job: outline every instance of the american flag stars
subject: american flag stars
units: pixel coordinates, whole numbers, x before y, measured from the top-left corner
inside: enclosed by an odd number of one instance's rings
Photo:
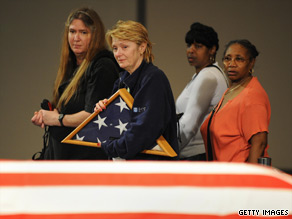
[[[128,123],[122,123],[120,119],[119,121],[119,125],[114,127],[117,128],[120,130],[120,135],[121,135],[123,131],[127,131],[126,127]]]
[[[112,139],[120,138],[123,133],[128,130],[129,123],[131,110],[130,109],[121,97],[119,97],[109,104],[105,110],[101,112],[95,117],[75,135],[75,140],[93,142],[102,143],[100,142],[105,142],[109,139],[114,138]]]
[[[103,126],[107,127],[107,123],[106,125],[105,122],[103,121],[105,121],[107,117],[101,118],[100,115],[96,115],[98,116],[98,119],[94,121],[93,122],[98,124],[99,130],[100,130],[102,126]]]
[[[120,111],[121,113],[123,109],[125,109],[129,110],[128,106],[126,104],[122,99],[123,98],[119,98],[120,100],[120,102],[115,104],[115,105],[120,106]]]

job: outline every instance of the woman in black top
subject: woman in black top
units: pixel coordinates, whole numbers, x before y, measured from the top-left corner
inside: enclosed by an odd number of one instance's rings
[[[42,109],[34,114],[32,120],[33,124],[37,125],[43,128],[49,125],[49,139],[48,146],[45,151],[45,159],[55,159],[59,160],[76,159],[107,159],[102,150],[89,147],[65,144],[60,142],[92,113],[94,105],[99,99],[107,97],[111,94],[114,82],[118,77],[119,68],[111,52],[106,49],[104,26],[99,16],[94,10],[87,8],[81,8],[72,12],[69,16],[65,25],[62,49],[60,63],[58,72],[54,87],[52,104],[53,110],[51,111]]]

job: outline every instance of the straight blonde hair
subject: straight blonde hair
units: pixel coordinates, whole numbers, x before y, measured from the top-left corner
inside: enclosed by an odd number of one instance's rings
[[[65,106],[77,91],[82,77],[86,71],[90,63],[98,52],[102,50],[106,49],[105,33],[105,29],[102,21],[97,13],[93,9],[85,8],[80,8],[70,13],[65,24],[65,28],[63,36],[63,40],[59,67],[57,75],[54,86],[53,95],[53,99],[52,103],[59,111],[64,104]],[[83,22],[85,26],[89,28],[91,32],[91,41],[88,50],[84,59],[70,82],[64,91],[61,96],[58,90],[60,85],[64,82],[68,80],[72,77],[74,66],[76,66],[76,59],[75,55],[71,49],[69,45],[68,39],[69,27],[73,20],[78,19]]]

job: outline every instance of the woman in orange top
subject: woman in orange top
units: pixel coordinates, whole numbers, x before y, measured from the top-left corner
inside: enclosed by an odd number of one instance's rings
[[[267,156],[267,135],[271,112],[269,99],[265,91],[258,81],[256,77],[252,76],[254,66],[258,52],[255,46],[251,44],[248,40],[236,40],[228,43],[224,52],[223,62],[225,70],[231,82],[230,88],[226,90],[223,96],[214,111],[213,115],[210,114],[201,127],[201,131],[205,144],[208,160],[243,162],[257,163],[257,159],[262,156]],[[208,126],[210,120],[209,133],[208,135]],[[208,138],[210,143],[208,145]]]

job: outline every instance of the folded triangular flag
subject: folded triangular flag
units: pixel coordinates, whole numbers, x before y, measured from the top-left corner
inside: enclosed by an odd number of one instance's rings
[[[133,104],[134,99],[126,89],[122,88],[110,97],[106,105],[106,109],[101,112],[96,112],[92,113],[89,117],[68,135],[61,143],[66,143],[86,146],[97,147],[101,147],[101,143],[105,142],[109,139],[117,139],[121,137],[127,130],[129,126],[130,116]],[[178,155],[176,153],[162,135],[156,141],[157,145],[153,145],[153,148],[150,150],[144,150],[142,153],[164,156],[174,157]]]

